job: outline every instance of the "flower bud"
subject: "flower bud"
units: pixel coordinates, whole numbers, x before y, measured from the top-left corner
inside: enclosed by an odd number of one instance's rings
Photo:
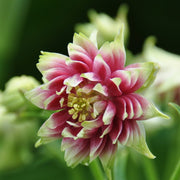
[[[121,27],[123,23],[125,27],[124,36],[126,45],[129,34],[129,29],[128,25],[127,18],[128,7],[124,4],[125,5],[121,5],[115,18],[113,18],[104,13],[97,13],[96,11],[92,10],[91,9],[88,13],[88,16],[90,20],[90,23],[81,24],[77,24],[77,25],[75,28],[77,32],[81,32],[88,36],[95,30],[99,31],[98,32],[98,44],[101,45],[106,41],[113,41],[116,36],[119,32],[121,28]]]
[[[7,109],[12,112],[14,111],[18,111],[23,108],[25,107],[26,103],[23,95],[25,92],[30,90],[34,88],[39,85],[38,81],[32,77],[31,76],[27,76],[24,75],[15,77],[11,78],[6,84],[5,86],[5,90],[2,94],[1,100],[0,101],[2,101],[1,103],[6,106]]]
[[[172,53],[170,53],[162,49],[155,46],[155,40],[152,36],[146,40],[144,47],[143,54],[144,58],[148,61],[152,61],[158,63],[160,67],[160,69],[157,75],[157,77],[151,88],[145,93],[161,105],[162,104],[168,104],[168,102],[174,102],[178,104],[180,104],[180,79],[178,75],[179,74],[180,66],[180,56]]]
[[[25,121],[21,121],[20,123],[16,120],[19,120],[18,114],[17,114],[13,112],[8,112],[8,111],[5,106],[0,105],[0,142],[1,146],[0,151],[0,160],[1,158],[0,165],[0,169],[1,171],[14,168],[20,165],[27,163],[31,160],[33,155],[31,151],[35,140],[35,136],[37,128],[37,122],[35,121]]]

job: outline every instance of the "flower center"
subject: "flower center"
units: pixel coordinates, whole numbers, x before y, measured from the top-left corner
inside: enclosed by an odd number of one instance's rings
[[[69,112],[70,116],[71,114],[73,119],[78,119],[79,122],[82,122],[91,117],[94,118],[93,107],[93,103],[98,100],[98,96],[94,95],[95,96],[91,96],[87,94],[77,91],[75,92],[77,93],[70,93],[68,96],[68,101],[67,106],[71,108],[68,112]]]

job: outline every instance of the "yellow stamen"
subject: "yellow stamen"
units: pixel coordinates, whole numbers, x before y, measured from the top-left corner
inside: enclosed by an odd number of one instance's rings
[[[93,95],[83,93],[82,89],[78,88],[76,88],[76,94],[74,93],[70,93],[68,97],[68,99],[67,106],[72,108],[68,111],[71,116],[72,114],[72,118],[75,119],[79,118],[78,119],[79,122],[82,122],[86,120],[88,116],[91,116],[93,119],[95,116],[93,112],[93,103],[99,99],[99,97],[95,95],[91,96]]]

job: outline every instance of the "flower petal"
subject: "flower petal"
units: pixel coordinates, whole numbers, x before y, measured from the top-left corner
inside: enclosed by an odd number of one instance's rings
[[[93,64],[93,71],[97,76],[101,78],[102,81],[103,79],[103,81],[107,79],[111,76],[111,71],[108,65],[104,60],[100,54],[98,54],[95,58]]]
[[[118,70],[114,72],[113,72],[112,76],[113,80],[114,78],[118,78],[121,79],[121,83],[119,83],[119,87],[117,87],[121,90],[119,91],[126,92],[126,94],[129,90],[131,85],[131,73],[130,71],[122,70]]]
[[[116,106],[110,101],[109,101],[105,111],[103,115],[103,121],[105,125],[107,125],[111,123],[116,113]]]
[[[110,96],[121,96],[122,95],[122,91],[120,89],[121,79],[119,78],[112,78],[111,80],[110,78],[107,84],[108,88],[108,92]]]
[[[60,76],[59,76],[55,78],[43,85],[43,89],[46,90],[50,90],[59,91],[57,92],[61,91],[62,87],[63,89],[64,83],[63,85],[64,80],[68,77],[66,75],[62,75]]]
[[[120,119],[116,117],[115,117],[113,121],[113,126],[111,132],[110,131],[109,135],[111,139],[113,144],[117,144],[116,143],[122,131],[123,125],[123,121]]]
[[[108,65],[110,68],[112,72],[118,69],[123,69],[124,67],[125,61],[125,57],[124,40],[124,30],[123,25],[120,32],[113,42],[109,43],[109,42],[104,43],[102,47],[100,49],[98,53],[102,55],[102,57]]]
[[[96,91],[105,96],[108,96],[108,91],[107,87],[101,84],[102,83],[98,83],[94,86],[93,90]]]
[[[127,119],[144,120],[151,118],[156,117],[168,118],[165,114],[161,113],[153,104],[147,101],[144,97],[134,93],[129,93],[131,94],[124,95],[115,99],[114,104],[116,104],[117,112],[117,117],[118,117],[123,120]]]
[[[61,150],[66,152],[64,157],[66,161],[68,166],[74,167],[78,165],[80,163],[88,163],[89,161],[89,140],[87,139],[79,139],[75,140],[71,138],[63,138],[61,145]]]
[[[82,138],[86,138],[90,139],[97,133],[98,129],[99,128],[94,128],[88,129],[90,128],[86,129],[88,128],[83,128],[82,130],[81,128],[81,132],[80,130],[75,139]]]
[[[73,44],[81,46],[86,52],[91,59],[93,60],[94,58],[97,54],[98,49],[97,49],[95,44],[83,34],[82,33],[76,34],[78,33],[75,33],[73,39]]]
[[[105,145],[103,150],[99,156],[104,168],[106,169],[107,167],[111,166],[111,163],[114,157],[115,153],[117,149],[117,143],[115,144],[114,145],[109,137],[107,137]]]
[[[119,119],[124,120],[128,117],[128,115],[126,111],[126,105],[127,107],[125,99],[121,98],[123,97],[118,97],[117,99],[116,97],[114,104],[116,104],[117,113],[116,114]]]
[[[100,138],[102,138],[109,133],[110,133],[110,132],[112,129],[113,123],[110,123],[112,124],[102,126],[101,128],[102,134],[101,132]]]
[[[99,128],[100,127],[103,125],[102,116],[100,116],[97,118],[92,120],[88,120],[81,123],[81,126],[87,129]]]
[[[63,129],[62,134],[62,136],[66,138],[74,138],[74,140],[78,139],[77,135],[81,130],[83,128],[79,127],[67,126]]]
[[[145,136],[145,131],[143,126],[139,121],[138,123],[135,121],[126,120],[123,124],[123,129],[122,134],[119,139],[119,141],[127,146],[128,146],[134,149],[140,153],[143,154],[148,157],[152,159],[156,158],[155,157],[150,151],[146,143]],[[121,138],[127,135],[127,131],[129,131],[128,133],[128,137],[126,137],[126,142],[123,142],[124,138]]]
[[[38,136],[39,136],[41,140],[39,141],[37,145],[48,143],[52,141],[61,137],[61,134],[66,125],[65,126],[66,121],[70,118],[70,115],[65,111],[61,111],[56,113],[55,113],[51,115],[49,119],[42,125],[38,132]]]
[[[46,90],[44,90],[44,86],[42,85],[32,90],[27,92],[28,93],[25,93],[26,98],[30,100],[32,103],[40,108],[44,109],[53,110],[57,110],[61,109],[60,106],[60,105],[59,101],[61,97],[57,95],[56,96],[56,91]]]
[[[80,75],[81,74],[76,74],[68,78],[64,81],[64,84],[71,87],[75,87],[79,85],[83,80],[82,76],[81,78]]]
[[[93,106],[93,114],[92,112],[93,117],[97,117],[100,113],[104,111],[105,108],[107,103],[105,102],[107,101],[98,101],[94,103]]]
[[[154,80],[156,76],[156,74],[159,69],[159,67],[157,63],[149,62],[145,62],[147,63],[139,63],[130,65],[125,68],[125,70],[127,70],[131,72],[132,73],[132,72],[136,73],[134,75],[132,74],[132,77],[135,77],[135,79],[131,79],[131,91],[135,91],[141,88],[141,90],[147,88]]]
[[[83,62],[88,65],[91,70],[92,67],[93,59],[91,59],[91,57],[87,51],[80,46],[75,44],[70,43],[68,46],[68,50],[70,57],[70,59]]]
[[[141,90],[147,87],[152,83],[155,78],[155,75],[158,69],[157,64],[149,62],[145,62],[147,63],[143,63],[133,64],[128,66],[123,70],[119,70],[115,71],[112,75],[113,78],[117,78],[117,77],[121,79],[121,82],[119,86],[122,91],[127,93],[131,93],[141,88]]]
[[[68,57],[64,55],[56,53],[44,52],[40,52],[43,54],[40,56],[39,63],[38,62],[37,66],[40,72],[44,75],[47,80],[50,80],[58,76],[63,75],[68,75],[70,73],[68,69],[66,63],[65,65],[66,60]]]
[[[140,103],[143,113],[140,117],[136,118],[139,120],[144,120],[149,119],[155,117],[159,117],[168,119],[169,117],[161,112],[151,103],[144,98],[144,97],[134,93],[132,93],[127,96],[130,98],[131,98],[131,100],[134,98],[132,97],[136,98],[136,100]],[[135,101],[131,101],[134,103]],[[134,105],[133,105],[134,107],[136,106]]]
[[[66,63],[68,67],[68,68],[72,75],[75,74],[88,72],[89,70],[89,66],[83,62],[76,60],[72,60],[69,58],[66,59]]]
[[[89,80],[90,81],[100,81],[100,78],[93,72],[88,72],[86,73],[82,73],[81,76],[82,77]]]
[[[98,157],[103,150],[106,142],[106,140],[102,138],[99,138],[99,134],[97,134],[97,135],[91,138],[90,141],[90,162],[92,161],[97,157]]]

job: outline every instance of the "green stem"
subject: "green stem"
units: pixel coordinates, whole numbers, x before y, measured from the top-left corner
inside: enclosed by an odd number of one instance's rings
[[[173,173],[172,174],[171,178],[169,179],[172,180],[179,180],[180,178],[180,160],[179,160]]]
[[[105,178],[105,177],[100,164],[98,160],[99,159],[94,160],[89,166],[91,171],[93,175],[96,180],[104,180]]]
[[[126,180],[126,169],[127,165],[128,153],[126,150],[120,149],[122,150],[118,152],[116,158],[115,157],[114,169],[113,174],[114,172],[114,180]]]
[[[149,159],[145,157],[144,157],[142,162],[143,164],[145,175],[147,180],[158,180],[159,179],[157,173],[157,172],[154,165],[153,160]]]

